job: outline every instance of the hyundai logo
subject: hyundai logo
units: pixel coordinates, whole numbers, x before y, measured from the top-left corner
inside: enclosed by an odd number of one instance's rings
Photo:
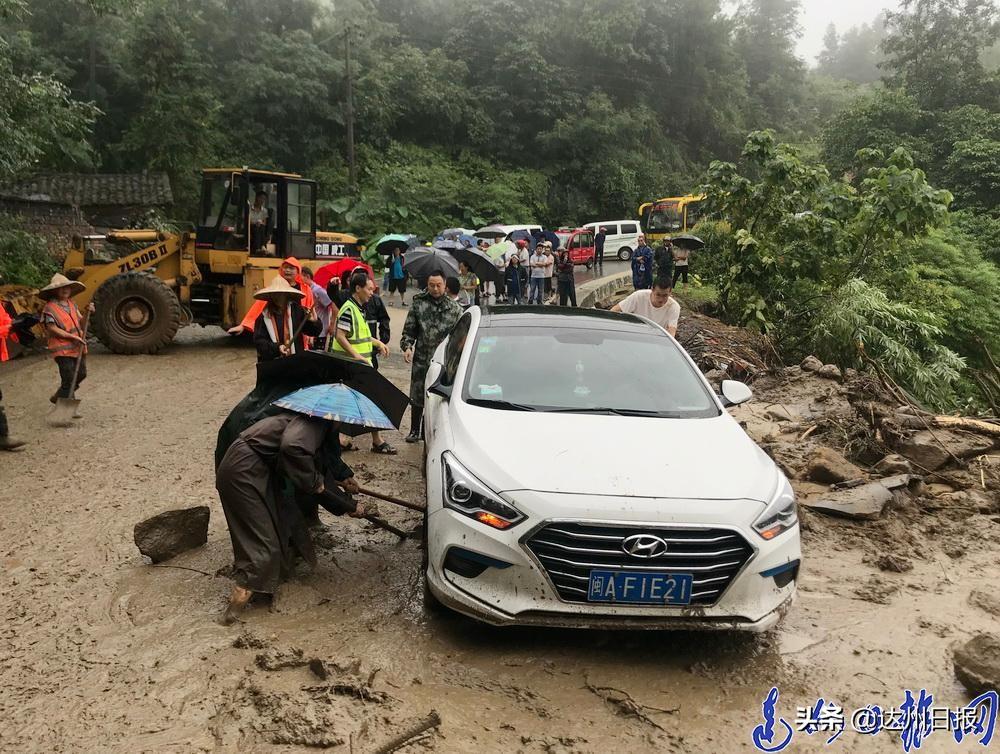
[[[666,553],[668,548],[667,543],[661,538],[655,535],[643,534],[638,534],[626,538],[622,543],[622,547],[625,553],[637,558],[650,559],[658,557]]]

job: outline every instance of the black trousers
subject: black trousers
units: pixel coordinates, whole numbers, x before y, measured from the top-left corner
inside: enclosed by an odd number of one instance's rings
[[[57,392],[57,397],[65,398],[69,398],[74,372],[76,365],[76,357],[61,356],[54,358],[58,368],[61,382],[60,388]],[[86,357],[85,354],[81,360],[79,373],[77,379],[77,387],[84,381],[87,375],[86,364]]]
[[[558,281],[559,306],[566,306],[567,302],[567,298],[571,303],[571,307],[577,307],[577,300],[575,288],[575,283],[572,281]]]
[[[0,391],[0,438],[7,437],[9,434],[9,427],[7,418],[4,407],[2,403],[2,391]]]
[[[672,280],[672,287],[676,287],[679,278],[683,278],[683,283],[688,285],[688,265],[676,266],[674,268]]]

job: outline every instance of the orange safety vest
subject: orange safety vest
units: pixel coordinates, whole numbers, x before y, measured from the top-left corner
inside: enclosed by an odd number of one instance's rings
[[[0,302],[0,362],[7,361],[9,357],[6,341],[10,335],[10,331],[12,324],[12,320],[2,304]]]
[[[83,333],[80,317],[80,311],[72,301],[68,301],[69,312],[53,300],[44,305],[43,318],[47,315],[53,319],[58,327],[71,334],[82,337]],[[75,358],[80,355],[81,347],[86,354],[87,348],[76,342],[50,333],[47,342],[47,346],[53,357],[70,357]]]

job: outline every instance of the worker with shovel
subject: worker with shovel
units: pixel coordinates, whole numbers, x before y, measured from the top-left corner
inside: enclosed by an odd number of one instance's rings
[[[10,438],[7,416],[2,401],[2,391],[0,391],[0,450],[13,451],[22,447],[24,442]],[[0,302],[0,362],[8,361],[8,351],[6,342],[10,334],[12,319]]]
[[[305,336],[316,337],[322,330],[322,325],[313,308],[306,309],[299,303],[304,297],[304,293],[279,276],[267,287],[256,292],[253,297],[266,305],[254,325],[254,339],[259,361],[267,361],[297,353],[303,353],[306,349]]]
[[[262,419],[243,431],[227,450],[217,470],[216,485],[227,521],[234,550],[233,577],[236,583],[222,623],[233,623],[255,593],[274,593],[291,566],[291,555],[312,548],[297,505],[282,492],[285,482],[299,492],[333,498],[332,509],[356,517],[367,517],[367,511],[348,496],[360,490],[352,471],[340,457],[339,429],[389,429],[394,425],[374,403],[359,392],[339,383],[307,387],[273,402],[281,413]],[[333,492],[340,486],[347,494]]]
[[[81,317],[81,312],[71,298],[87,288],[81,283],[71,280],[58,273],[53,276],[49,285],[39,291],[38,296],[47,301],[42,314],[42,320],[48,336],[47,344],[59,370],[61,384],[59,389],[49,398],[54,405],[60,399],[72,400],[77,386],[86,379],[87,373],[85,356],[87,352],[86,331],[86,320]],[[89,317],[96,309],[91,302],[86,308]]]

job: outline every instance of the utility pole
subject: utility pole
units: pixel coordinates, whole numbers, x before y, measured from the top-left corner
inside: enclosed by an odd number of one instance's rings
[[[92,22],[89,37],[88,62],[88,95],[91,103],[96,104],[96,42],[98,19],[96,12],[92,12]]]
[[[345,37],[346,99],[346,122],[347,156],[349,172],[349,188],[352,194],[357,192],[357,177],[355,153],[354,130],[353,83],[351,52],[352,28],[348,27]]]

